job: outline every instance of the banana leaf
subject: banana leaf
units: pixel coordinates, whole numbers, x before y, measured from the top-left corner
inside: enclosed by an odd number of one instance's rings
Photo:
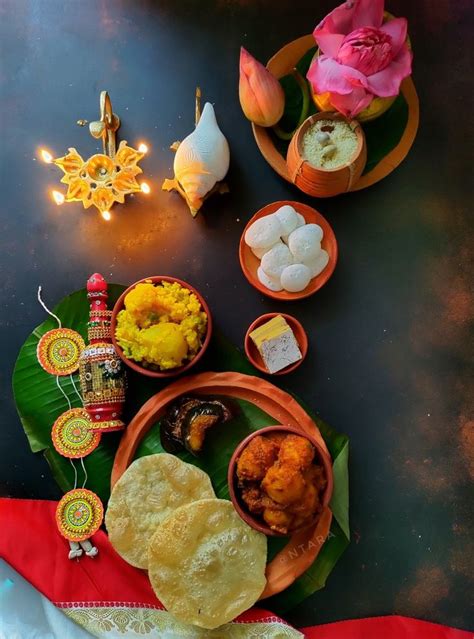
[[[367,162],[364,170],[364,174],[370,171],[389,153],[397,146],[404,132],[408,122],[408,104],[401,93],[390,108],[380,117],[370,122],[364,122],[362,126],[366,137],[367,149]],[[300,116],[302,104],[301,90],[293,75],[289,74],[281,78],[280,82],[285,94],[285,111],[279,124],[284,131],[293,131],[297,125]],[[318,47],[312,47],[300,60],[297,65],[298,70],[304,78]],[[290,141],[282,140],[272,133],[272,138],[276,147],[285,158]],[[308,117],[318,111],[311,99]]]
[[[74,471],[70,461],[57,453],[52,444],[50,434],[52,425],[57,417],[69,407],[56,385],[56,379],[41,368],[36,357],[37,344],[42,335],[56,326],[55,319],[48,318],[32,332],[20,350],[13,374],[13,390],[18,413],[33,452],[43,452],[51,468],[54,478],[64,492],[74,486]],[[277,612],[283,613],[322,587],[349,541],[348,437],[338,433],[305,407],[319,427],[333,458],[334,490],[331,506],[334,516],[329,536],[316,560],[309,570],[284,592],[264,604]],[[196,458],[186,451],[179,454],[182,459],[199,466],[210,475],[217,497],[229,499],[226,474],[228,462],[237,444],[250,432],[271,424],[275,421],[253,404],[243,400],[238,400],[238,411],[225,429],[216,429],[206,440],[206,449],[202,457]],[[97,493],[106,505],[110,491],[110,479],[114,456],[120,440],[121,433],[104,434],[98,448],[83,460],[87,474],[87,487]],[[219,331],[215,331],[208,351],[195,370],[236,371],[253,375],[257,374],[246,358]],[[54,310],[64,326],[75,329],[86,339],[87,335],[88,305],[85,289],[64,298]],[[160,380],[153,380],[130,371],[124,419],[129,421],[146,400],[167,384]],[[159,434],[160,423],[151,428],[138,447],[136,457],[162,452]],[[80,406],[81,402],[70,379],[66,377],[58,380],[73,406]],[[274,556],[287,541],[277,538],[269,538],[269,557]],[[109,304],[113,304],[125,288],[119,285],[109,285]],[[84,479],[80,465],[76,463],[80,485]],[[80,387],[77,373],[74,377],[75,386]]]

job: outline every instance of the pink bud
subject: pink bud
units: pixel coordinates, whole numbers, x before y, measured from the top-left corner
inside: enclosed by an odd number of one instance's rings
[[[282,117],[285,104],[285,98],[283,90],[278,80],[260,63],[241,46],[240,63],[239,98],[242,109],[248,119],[258,125],[268,127],[275,125]]]

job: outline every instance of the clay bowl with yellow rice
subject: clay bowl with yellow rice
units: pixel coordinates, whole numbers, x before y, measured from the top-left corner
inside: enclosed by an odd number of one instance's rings
[[[184,281],[168,276],[151,276],[138,281],[125,290],[114,305],[111,321],[112,340],[118,354],[127,366],[139,373],[156,378],[174,377],[187,371],[199,361],[209,345],[212,331],[212,317],[206,301],[196,289]]]
[[[240,517],[251,527],[267,535],[274,536],[291,536],[316,524],[332,498],[333,484],[332,460],[328,454],[323,450],[315,437],[289,426],[276,425],[260,429],[252,433],[239,444],[232,455],[228,468],[228,487],[233,505]]]

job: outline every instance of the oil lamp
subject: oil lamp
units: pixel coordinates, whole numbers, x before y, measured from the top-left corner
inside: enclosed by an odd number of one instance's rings
[[[80,201],[86,210],[93,205],[98,209],[104,220],[109,221],[111,217],[110,210],[114,203],[124,203],[125,195],[141,191],[146,194],[151,192],[150,186],[145,182],[139,183],[136,178],[143,170],[137,165],[148,151],[148,146],[143,142],[135,149],[128,145],[126,141],[122,141],[116,149],[116,133],[120,125],[120,118],[113,112],[110,98],[106,90],[100,93],[100,120],[88,124],[92,136],[103,141],[103,153],[96,153],[85,161],[75,148],[70,147],[67,154],[56,159],[46,148],[40,151],[41,159],[47,163],[53,163],[62,169],[64,175],[60,181],[68,186],[66,194],[54,189],[50,194],[58,206],[65,202]],[[81,127],[88,123],[84,120],[77,120]]]

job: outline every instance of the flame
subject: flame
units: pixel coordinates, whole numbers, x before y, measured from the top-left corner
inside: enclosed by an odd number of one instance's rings
[[[53,190],[51,193],[53,199],[57,205],[61,205],[65,202],[65,197],[63,193],[59,192],[60,191]]]
[[[42,160],[46,163],[52,163],[53,161],[53,157],[51,153],[45,149],[41,149],[40,153],[41,157]]]
[[[104,220],[106,221],[110,221],[112,217],[110,211],[105,210],[107,211],[102,211],[101,214]]]
[[[149,194],[151,191],[151,189],[148,183],[144,182],[143,181],[140,185],[141,191],[145,194]]]
[[[145,154],[148,152],[149,148],[145,143],[140,143],[138,147],[138,151],[143,154]]]

